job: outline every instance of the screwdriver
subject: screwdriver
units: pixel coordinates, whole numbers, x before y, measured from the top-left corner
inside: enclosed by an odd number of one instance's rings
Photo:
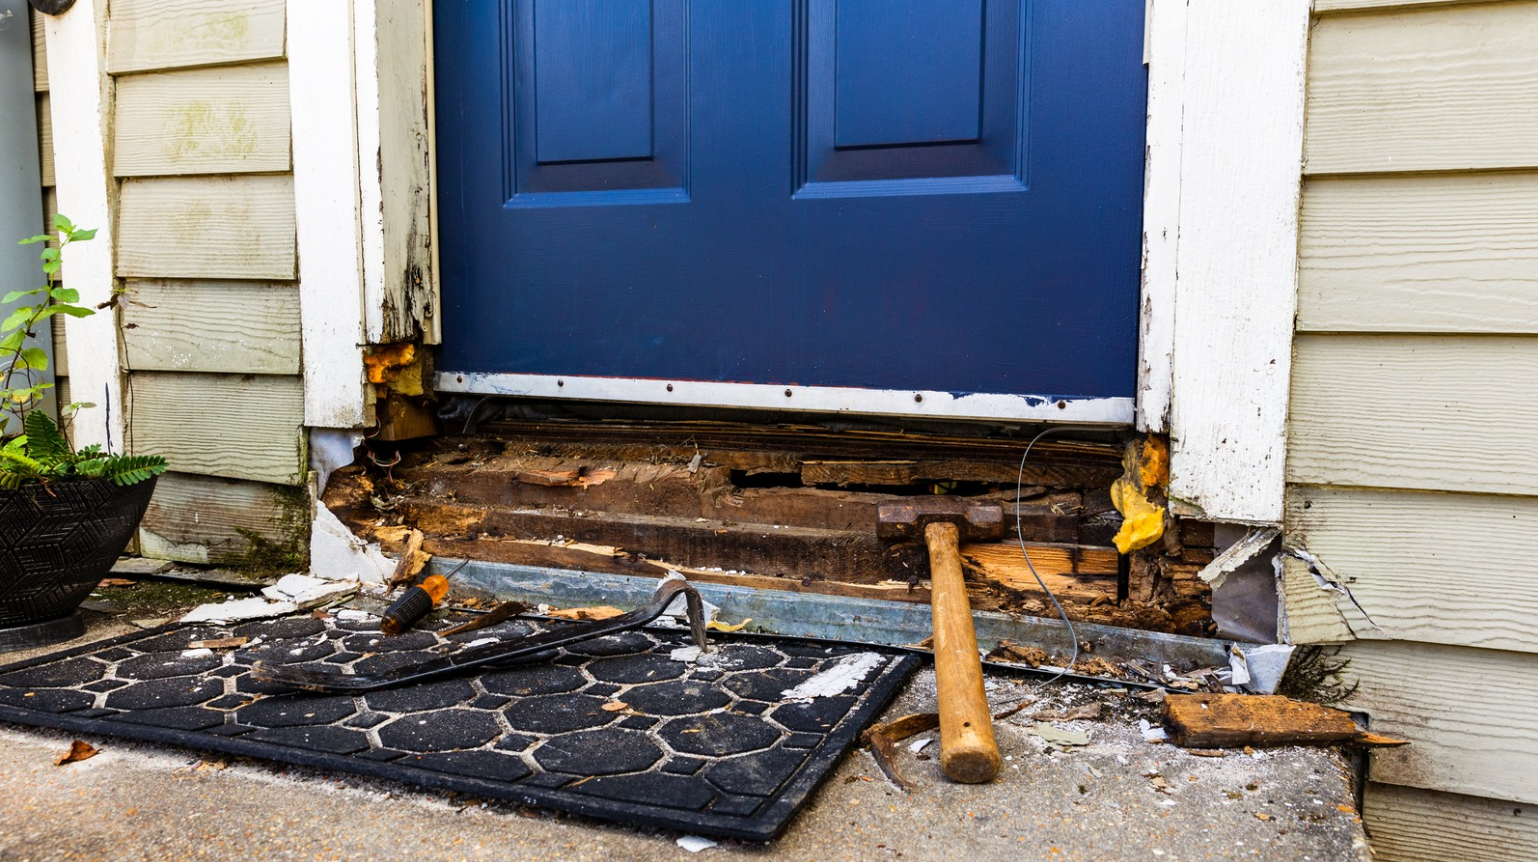
[[[434,606],[445,597],[449,589],[448,579],[469,563],[467,558],[445,575],[431,574],[418,585],[408,588],[384,613],[380,622],[380,630],[384,635],[395,636],[407,631],[431,611]]]

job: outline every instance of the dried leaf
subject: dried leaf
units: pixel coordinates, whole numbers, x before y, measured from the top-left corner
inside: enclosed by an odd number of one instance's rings
[[[612,701],[602,705],[601,710],[608,712],[616,712],[629,709],[629,705],[621,701]]]
[[[59,766],[88,759],[99,753],[98,749],[81,740],[74,740],[68,750],[55,758],[55,765]]]
[[[138,582],[132,579],[114,578],[105,578],[99,582],[98,587],[128,587],[135,586]]]
[[[746,618],[740,623],[733,625],[728,625],[712,619],[705,627],[709,630],[721,632],[736,632],[740,631],[747,625],[752,622],[752,618]]]

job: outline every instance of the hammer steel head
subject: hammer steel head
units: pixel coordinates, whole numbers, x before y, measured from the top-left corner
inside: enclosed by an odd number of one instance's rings
[[[877,537],[888,540],[923,539],[925,526],[938,521],[956,524],[962,541],[981,541],[1001,538],[1003,534],[1003,512],[1001,504],[940,495],[882,503],[877,507]]]

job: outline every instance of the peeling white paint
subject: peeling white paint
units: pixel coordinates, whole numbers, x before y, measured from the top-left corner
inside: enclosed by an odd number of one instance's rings
[[[385,556],[379,544],[367,542],[357,536],[321,503],[317,503],[311,536],[311,573],[317,577],[338,580],[360,580],[367,583],[383,584],[395,568],[396,563]]]
[[[782,691],[782,696],[789,700],[810,700],[815,698],[839,695],[855,687],[884,662],[884,657],[876,653],[861,653],[844,658],[830,669],[817,674],[794,687]]]

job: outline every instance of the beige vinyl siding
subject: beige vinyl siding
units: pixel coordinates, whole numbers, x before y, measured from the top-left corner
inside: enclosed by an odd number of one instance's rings
[[[1357,637],[1414,641],[1538,653],[1538,501],[1538,497],[1396,491],[1392,490],[1296,485],[1289,490],[1287,513],[1290,539],[1320,557],[1337,572],[1351,578],[1352,592],[1371,618],[1370,623],[1348,602],[1308,602],[1322,597],[1311,579],[1289,581],[1289,623],[1295,636],[1317,626],[1338,625],[1342,613]]]
[[[256,554],[304,555],[309,509],[302,486],[306,474],[298,297],[285,0],[233,0],[215,5],[197,0],[114,0],[108,12],[107,68],[114,76],[112,170],[119,179],[115,269],[128,291],[121,305],[131,446],[166,456],[173,470],[162,479],[140,532],[140,550],[148,556],[219,565],[277,564]]]
[[[1483,862],[1530,862],[1538,857],[1538,807],[1455,794],[1376,783],[1368,785],[1364,815],[1373,824],[1371,845],[1376,862],[1414,862],[1427,859],[1450,860],[1468,859]]]
[[[296,226],[291,174],[254,176],[129,179],[122,183],[119,208],[117,274],[126,278],[183,278],[291,280],[296,277]]]
[[[130,368],[148,371],[186,371],[294,375],[300,372],[299,304],[296,287],[291,284],[254,282],[155,281],[128,281],[129,301],[124,305],[125,341]]]
[[[116,176],[125,177],[289,171],[290,167],[289,86],[286,64],[268,63],[259,65],[214,68],[140,74],[118,78],[115,106],[116,128],[114,163]]]
[[[1382,14],[1323,17],[1313,29],[1307,91],[1306,172],[1425,171],[1526,167],[1538,164],[1538,1],[1509,0],[1498,3],[1448,6]]]
[[[1373,754],[1363,810],[1378,857],[1395,862],[1440,862],[1449,858],[1530,859],[1538,839],[1529,807],[1538,802],[1538,713],[1527,707],[1538,673],[1538,462],[1538,372],[1538,1],[1396,3],[1391,0],[1319,0],[1310,47],[1300,241],[1299,294],[1290,412],[1286,525],[1289,541],[1316,554],[1364,606],[1370,621],[1336,593],[1322,591],[1304,565],[1289,562],[1284,579],[1289,634],[1296,643],[1341,643],[1361,687],[1351,706],[1369,712],[1376,732],[1409,738],[1413,745]]]
[[[285,0],[231,0],[214,4],[203,0],[113,0],[111,7],[111,34],[108,46],[108,71],[115,74],[197,66],[236,64],[284,57],[285,31]]]
[[[302,439],[303,403],[302,387],[298,377],[152,372],[131,373],[129,414],[131,446],[137,451],[161,453],[179,471],[211,476],[299,484],[304,468]]]
[[[1382,332],[1515,333],[1538,334],[1538,172],[1483,172],[1434,175],[1343,176],[1313,179],[1306,183],[1302,206],[1299,275],[1298,330],[1313,332]]]
[[[191,563],[242,567],[255,563],[265,566],[278,565],[285,561],[272,558],[272,552],[302,554],[307,535],[310,515],[307,495],[300,488],[257,482],[231,480],[184,473],[170,472],[161,477],[142,524],[139,537],[142,555]]]

